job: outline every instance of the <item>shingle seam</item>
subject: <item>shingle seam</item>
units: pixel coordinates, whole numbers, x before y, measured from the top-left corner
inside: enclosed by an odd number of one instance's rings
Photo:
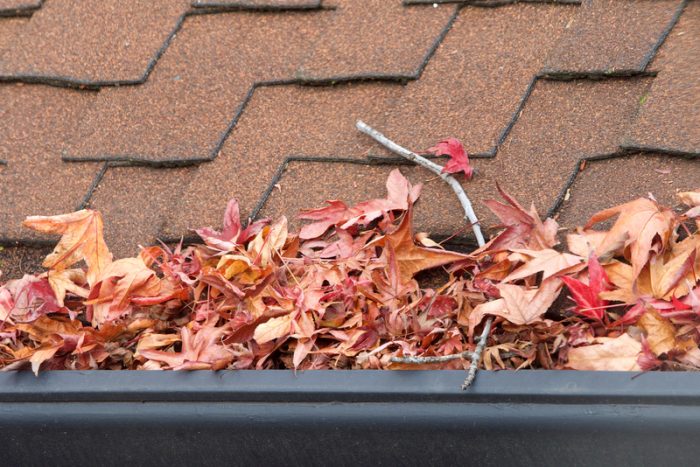
[[[44,0],[39,0],[34,3],[29,3],[16,7],[10,8],[0,9],[0,17],[27,17],[32,16],[32,14],[43,6]]]
[[[90,162],[113,161],[127,162],[136,165],[142,165],[156,167],[178,167],[189,166],[212,161],[217,157],[227,138],[236,125],[248,103],[258,87],[267,87],[289,85],[295,85],[304,86],[308,85],[329,86],[341,83],[374,81],[403,84],[408,81],[419,79],[428,63],[454,24],[459,14],[461,7],[457,7],[423,58],[421,63],[414,73],[406,74],[364,74],[343,76],[319,79],[302,78],[298,77],[289,79],[259,81],[252,84],[243,100],[237,108],[231,121],[219,138],[208,156],[202,157],[192,157],[188,156],[163,159],[156,159],[135,155],[112,155],[108,154],[92,156],[77,156],[65,155],[61,157],[64,162]],[[476,155],[473,157],[493,157],[495,150],[485,155]],[[199,14],[211,14],[207,11],[197,13],[189,12],[184,15]],[[87,89],[88,83],[83,82],[82,86]],[[181,27],[183,19],[178,27]]]
[[[551,4],[574,5],[580,5],[582,0],[504,0],[498,1],[462,0],[403,0],[403,4],[407,6],[415,5],[436,4],[459,4],[463,6],[469,6],[485,8],[496,8],[521,3],[534,3]]]
[[[700,157],[700,153],[687,153],[676,151],[669,151],[663,152],[656,149],[647,148],[643,150],[636,148],[630,148],[620,147],[620,149],[614,152],[581,157],[576,162],[572,171],[567,180],[547,212],[546,217],[553,217],[562,207],[567,192],[573,185],[581,170],[581,164],[585,162],[590,162],[606,160],[626,157],[637,154],[641,155],[650,153],[659,154],[680,158],[693,159]]]
[[[110,163],[105,162],[95,176],[85,195],[79,204],[77,205],[76,210],[77,211],[84,209],[88,206],[89,202],[93,195],[99,184],[102,180],[110,164]]]
[[[646,70],[672,30],[678,22],[682,14],[688,3],[688,0],[683,0],[679,5],[671,19],[655,44],[644,57],[640,65],[640,69]]]
[[[162,44],[149,60],[143,73],[139,78],[119,80],[91,80],[57,75],[23,74],[0,75],[0,82],[14,83],[19,82],[27,84],[38,84],[82,90],[98,90],[105,87],[136,86],[144,84],[147,80],[160,59],[169,47],[172,41],[182,27],[187,17],[194,16],[226,13],[230,12],[205,9],[196,9],[187,11],[180,15],[176,21],[175,25]],[[263,9],[259,10],[250,9],[246,11],[258,11],[262,13],[270,12],[274,13],[282,10],[271,11]],[[290,9],[284,11],[304,13],[311,10]]]
[[[198,10],[202,10],[213,11],[217,13],[221,12],[242,11],[269,11],[273,12],[286,11],[311,10],[322,9],[335,9],[335,7],[323,7],[321,0],[316,0],[315,2],[311,2],[295,5],[271,4],[261,4],[255,5],[242,3],[234,1],[228,2],[224,1],[208,3],[200,3],[194,0],[190,6]]]
[[[409,81],[414,81],[420,79],[426,67],[458,18],[462,6],[457,6],[450,17],[437,36],[423,57],[418,67],[413,72],[403,73],[370,73],[339,75],[327,77],[309,77],[302,74],[297,74],[295,78],[298,84],[311,86],[318,85],[331,85],[339,83],[366,81],[397,82],[404,84]]]

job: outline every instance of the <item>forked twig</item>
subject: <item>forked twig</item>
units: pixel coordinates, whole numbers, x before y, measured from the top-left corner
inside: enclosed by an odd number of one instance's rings
[[[465,217],[471,225],[478,244],[479,246],[483,246],[485,242],[477,217],[473,209],[472,205],[460,183],[455,178],[448,174],[443,172],[443,167],[399,145],[388,138],[359,119],[356,124],[357,129],[363,133],[368,135],[393,152],[429,170],[444,180],[454,191],[464,211]]]
[[[356,129],[369,136],[393,152],[429,170],[444,180],[454,191],[464,211],[465,217],[471,225],[479,247],[483,246],[485,242],[478,220],[471,203],[460,183],[452,176],[443,172],[443,167],[399,145],[388,138],[359,119],[356,123]],[[392,357],[391,361],[395,363],[421,364],[440,363],[462,358],[470,358],[471,362],[469,367],[467,376],[461,388],[466,390],[474,381],[480,360],[488,338],[493,321],[493,317],[488,317],[481,335],[479,337],[476,349],[472,352],[464,352],[457,354],[435,357]]]

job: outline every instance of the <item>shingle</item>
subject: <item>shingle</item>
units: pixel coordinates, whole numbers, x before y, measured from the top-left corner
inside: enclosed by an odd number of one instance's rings
[[[314,87],[292,86],[258,88],[240,121],[229,137],[220,154],[213,162],[201,165],[171,211],[163,234],[168,238],[177,238],[190,228],[204,226],[218,227],[227,201],[234,196],[239,200],[242,216],[249,216],[272,181],[280,165],[288,156],[363,158],[371,152],[377,154],[371,141],[354,129],[355,120],[362,118],[373,120],[382,118],[390,100],[400,91],[400,86],[381,84],[348,84],[332,87]],[[314,178],[323,179],[325,174],[313,172]]]
[[[544,72],[558,74],[594,74],[627,73],[633,71],[642,71],[653,57],[667,30],[674,20],[683,0],[585,0],[576,15],[567,26],[566,31],[561,40],[547,60]]]
[[[592,215],[601,210],[630,201],[638,197],[644,197],[651,193],[661,204],[675,206],[679,203],[674,194],[680,191],[688,191],[700,187],[700,163],[689,159],[676,158],[658,154],[638,154],[608,160],[592,161],[586,164],[586,168],[578,175],[570,190],[571,198],[563,204],[560,219],[560,223],[569,227],[583,225]]]
[[[520,200],[525,206],[534,201],[542,214],[555,207],[559,196],[563,193],[570,177],[582,159],[619,153],[619,144],[636,110],[639,99],[649,87],[650,78],[610,79],[600,81],[578,80],[564,82],[543,80],[538,82],[515,126],[499,152],[493,165],[487,167],[488,175]]]
[[[52,247],[45,247],[37,248],[22,246],[5,246],[0,248],[0,284],[9,280],[21,278],[25,274],[41,273],[45,270],[41,265],[44,258],[52,251]]]
[[[230,9],[282,10],[283,9],[311,9],[321,7],[321,0],[194,0],[191,6],[198,7],[214,7]]]
[[[75,159],[144,160],[153,162],[207,160],[217,154],[222,140],[242,108],[254,83],[260,81],[289,79],[319,29],[318,22],[323,20],[324,13],[245,13],[189,16],[145,84],[139,86],[103,89],[96,104],[86,115],[81,126],[81,132],[71,142],[68,156]]]
[[[100,211],[104,220],[106,241],[111,252],[118,258],[133,256],[139,253],[138,245],[147,246],[155,243],[162,223],[168,214],[179,215],[174,209],[182,186],[191,179],[193,168],[169,169],[160,169],[144,167],[109,167],[89,203],[89,207]],[[210,209],[207,205],[201,205],[198,209]]]
[[[639,148],[700,155],[700,2],[689,2],[677,24],[671,32],[651,66],[654,70],[659,70],[648,97],[641,106],[640,113],[625,144],[627,146]]]
[[[389,174],[395,167],[387,166],[373,166],[345,163],[305,162],[291,162],[278,183],[279,188],[274,189],[261,212],[261,217],[269,217],[275,219],[282,215],[287,216],[291,229],[298,231],[301,224],[297,217],[301,209],[324,207],[326,200],[339,199],[350,205],[370,199],[386,197],[385,183]],[[414,225],[416,232],[420,231],[438,234],[442,237],[472,231],[466,226],[461,208],[454,194],[444,182],[425,169],[413,166],[400,167],[401,172],[414,185],[423,183],[422,193],[414,214]],[[318,173],[323,173],[323,178],[317,177]]]
[[[95,97],[95,93],[88,93],[44,86],[31,86],[19,84],[2,84],[0,88],[0,121],[7,123],[0,125],[0,159],[7,160],[7,166],[0,168],[0,199],[4,200],[0,205],[0,238],[27,239],[45,239],[45,236],[39,236],[21,228],[20,223],[27,215],[54,215],[73,211],[83,200],[99,169],[99,164],[68,164],[61,161],[61,146],[68,135],[75,132],[78,118]]]
[[[11,16],[30,16],[38,9],[42,7],[43,0],[0,0],[0,17]]]
[[[57,80],[92,83],[91,82],[140,81],[175,27],[179,16],[188,8],[188,0],[84,0],[79,2],[59,1],[50,1],[34,14],[26,27],[0,50],[0,74],[4,78],[19,78]]]
[[[331,14],[330,24],[315,44],[311,53],[302,63],[297,73],[300,78],[314,80],[347,79],[351,77],[416,77],[423,66],[455,11],[454,7],[444,6],[439,8],[425,7],[405,8],[400,0],[343,0],[334,2],[336,8]]]
[[[545,58],[569,20],[576,11],[576,6],[549,5],[511,5],[494,10],[472,7],[465,7],[424,71],[420,79],[407,85],[406,91],[392,111],[385,128],[386,132],[417,151],[427,148],[437,140],[451,136],[461,139],[470,153],[491,153],[522,101],[534,77],[541,68]]]

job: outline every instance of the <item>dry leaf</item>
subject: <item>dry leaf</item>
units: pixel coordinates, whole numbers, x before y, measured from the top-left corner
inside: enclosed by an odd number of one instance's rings
[[[86,279],[89,285],[94,285],[104,270],[112,262],[112,256],[108,249],[103,237],[103,223],[101,215],[98,211],[90,210],[82,210],[68,214],[53,216],[30,216],[24,221],[23,225],[39,232],[62,235],[61,239],[51,254],[46,257],[42,264],[48,269],[61,270],[68,268],[83,259],[87,265]]]
[[[627,334],[623,334],[616,338],[606,338],[604,337],[596,338],[593,345],[571,348],[568,353],[568,363],[566,367],[577,370],[602,371],[640,371],[641,369],[637,361],[638,356],[642,350],[642,344]]]

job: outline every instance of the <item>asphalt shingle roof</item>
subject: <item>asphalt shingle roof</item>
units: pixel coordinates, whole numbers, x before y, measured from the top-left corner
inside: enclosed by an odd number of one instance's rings
[[[406,147],[422,151],[443,137],[459,137],[472,156],[479,175],[465,185],[485,226],[495,223],[479,201],[494,197],[496,180],[524,204],[534,201],[542,213],[551,212],[567,228],[583,222],[595,211],[652,192],[659,200],[672,204],[675,191],[700,187],[700,0],[469,1],[373,0],[93,0],[74,2],[26,0],[0,0],[0,246],[0,267],[6,279],[34,269],[51,239],[40,238],[19,226],[25,215],[58,214],[88,205],[104,212],[108,241],[117,256],[135,254],[138,245],[191,236],[190,227],[218,226],[227,199],[238,197],[244,216],[293,216],[299,209],[319,206],[326,199],[360,200],[383,195],[386,176],[397,164],[413,182],[426,182],[416,214],[416,227],[440,237],[456,236],[468,241],[455,198],[441,182],[419,168],[408,166],[353,128],[360,118]]]

